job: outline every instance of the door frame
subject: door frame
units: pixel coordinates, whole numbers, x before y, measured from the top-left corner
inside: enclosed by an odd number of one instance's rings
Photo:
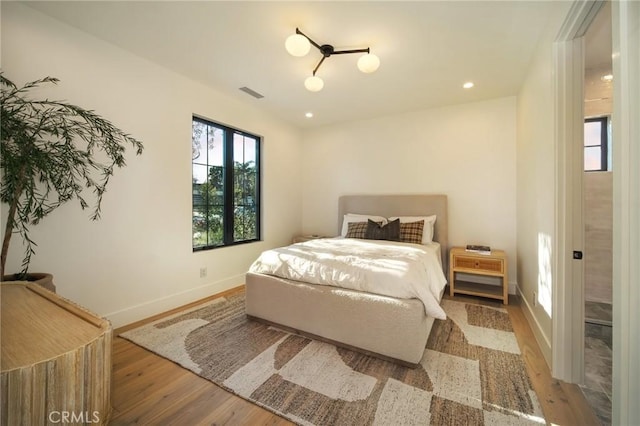
[[[613,135],[613,201],[613,357],[613,381],[612,424],[640,424],[640,405],[637,400],[640,393],[640,334],[636,331],[640,325],[640,311],[638,307],[640,300],[640,257],[640,124],[637,119],[640,115],[640,1],[613,1],[612,6],[614,98]]]
[[[592,1],[575,1],[570,9],[553,46],[554,63],[555,133],[555,247],[555,284],[553,288],[552,323],[552,373],[554,377],[573,383],[584,383],[584,261],[573,257],[573,250],[584,252],[583,175],[584,92],[584,35],[598,12],[604,4],[603,0]]]
[[[636,331],[640,324],[640,228],[640,124],[637,119],[640,115],[640,2],[621,0],[612,2],[614,113],[612,117],[613,137],[613,381],[612,424],[640,424],[640,405],[636,402],[640,391],[640,336]],[[556,234],[555,245],[555,283],[553,287],[552,336],[552,372],[554,377],[573,383],[581,383],[583,372],[583,319],[575,300],[584,301],[584,283],[575,281],[575,263],[569,253],[573,248],[575,226],[570,221],[576,215],[575,158],[570,146],[580,145],[578,123],[582,130],[582,118],[577,117],[582,110],[582,83],[583,44],[580,39],[593,19],[595,7],[601,7],[602,2],[575,0],[554,46],[555,144],[556,148],[555,169]],[[574,367],[577,360],[580,368]]]

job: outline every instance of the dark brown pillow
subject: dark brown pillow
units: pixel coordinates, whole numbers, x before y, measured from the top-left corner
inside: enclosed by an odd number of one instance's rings
[[[402,242],[420,244],[422,243],[424,224],[424,220],[419,220],[421,221],[402,223],[400,225],[400,241]]]
[[[389,222],[383,226],[369,219],[367,223],[367,226],[364,239],[380,240],[400,241],[400,221],[399,219]]]

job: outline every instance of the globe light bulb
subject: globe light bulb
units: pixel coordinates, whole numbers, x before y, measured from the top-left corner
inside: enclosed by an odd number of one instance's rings
[[[306,89],[312,92],[317,92],[323,89],[324,83],[322,79],[316,76],[311,76],[306,79],[304,83]]]
[[[293,56],[300,57],[305,56],[309,52],[311,45],[307,38],[300,34],[293,34],[286,39],[285,43],[285,47],[288,53]]]
[[[378,57],[373,54],[369,53],[362,56],[358,59],[357,65],[360,71],[364,73],[371,73],[376,71],[380,65],[380,61]]]

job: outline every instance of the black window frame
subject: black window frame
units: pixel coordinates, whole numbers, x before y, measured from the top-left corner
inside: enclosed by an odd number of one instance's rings
[[[224,184],[223,197],[223,242],[219,244],[210,244],[199,246],[194,246],[193,235],[192,239],[192,252],[197,252],[255,242],[262,240],[261,227],[261,201],[262,197],[261,180],[261,160],[262,138],[258,135],[225,125],[193,114],[192,119],[192,130],[194,122],[199,122],[207,126],[211,126],[220,129],[224,132],[223,165],[223,180]],[[234,222],[235,218],[234,209],[235,205],[234,176],[234,135],[239,135],[251,138],[256,140],[255,159],[256,198],[254,202],[255,206],[255,238],[235,240],[234,231]],[[192,216],[194,215],[196,206],[194,199],[194,192],[192,188]],[[192,158],[192,183],[193,181],[193,165],[204,165]],[[208,226],[208,215],[205,215],[206,228]],[[195,230],[192,221],[192,234]],[[210,206],[206,201],[203,205]]]
[[[591,122],[601,122],[601,127],[600,144],[594,145],[585,145],[583,142],[583,149],[586,151],[587,148],[594,147],[600,147],[600,169],[593,169],[585,170],[584,160],[583,163],[583,168],[584,172],[594,172],[609,171],[608,162],[609,152],[609,134],[608,136],[609,116],[602,116],[600,117],[585,118],[584,122],[585,124]]]

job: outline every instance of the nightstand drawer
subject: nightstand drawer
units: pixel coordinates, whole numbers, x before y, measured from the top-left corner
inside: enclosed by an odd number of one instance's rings
[[[487,271],[499,272],[499,273],[503,272],[503,261],[499,259],[483,259],[475,257],[458,256],[454,256],[454,260],[453,265],[456,268],[460,268],[480,270]]]

